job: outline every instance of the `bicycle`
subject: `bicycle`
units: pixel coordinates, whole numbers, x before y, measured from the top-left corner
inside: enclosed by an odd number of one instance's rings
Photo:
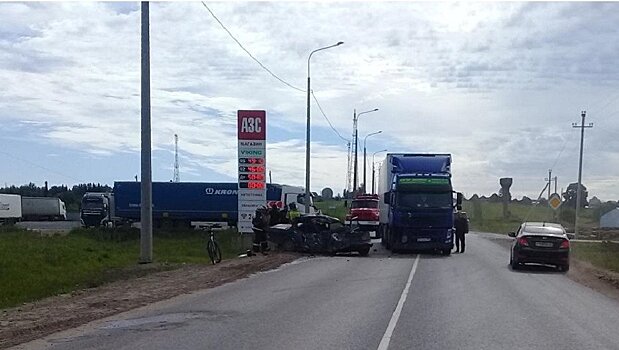
[[[208,234],[209,234],[209,238],[207,242],[207,252],[212,263],[213,264],[221,263],[222,257],[221,251],[219,245],[215,239],[215,232],[212,230],[215,228],[221,228],[221,225],[217,224],[210,225],[206,225],[205,227]]]

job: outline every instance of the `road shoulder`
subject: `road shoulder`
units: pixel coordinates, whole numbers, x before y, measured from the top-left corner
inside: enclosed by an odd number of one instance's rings
[[[79,290],[72,293],[52,297],[1,311],[0,332],[0,349],[23,343],[85,324],[91,321],[110,316],[152,303],[199,290],[211,288],[249,276],[255,273],[274,269],[299,257],[295,254],[283,253],[275,253],[268,256],[259,256],[225,261],[215,266],[201,265],[189,265],[173,270],[154,273],[139,278],[115,281],[97,288]]]
[[[619,273],[614,272],[594,266],[591,263],[573,258],[571,257],[570,270],[567,274],[567,277],[578,283],[590,288],[606,296],[619,301]],[[475,234],[483,238],[490,240],[507,249],[511,246],[512,238],[500,234],[481,232]],[[509,251],[507,254],[507,259],[509,256]]]

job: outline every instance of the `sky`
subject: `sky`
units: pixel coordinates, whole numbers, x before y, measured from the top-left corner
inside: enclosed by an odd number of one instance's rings
[[[577,180],[580,131],[572,127],[584,110],[594,127],[586,130],[582,179],[590,194],[605,200],[619,200],[619,64],[619,3],[521,3],[295,2],[207,2],[208,6],[251,54],[283,80],[303,91],[306,87],[308,55],[312,50],[343,41],[342,45],[311,56],[311,87],[332,125],[344,139],[337,136],[312,100],[311,191],[332,187],[337,194],[346,186],[347,140],[351,138],[353,111],[379,110],[359,117],[359,178],[363,181],[363,140],[370,132],[383,131],[367,139],[368,159],[376,151],[452,154],[453,186],[468,197],[474,193],[488,195],[498,191],[500,177],[513,177],[512,196],[538,197],[551,167],[560,189]],[[138,3],[0,3],[0,185],[29,183],[69,184],[131,180],[140,173],[140,15]],[[306,93],[286,86],[260,67],[221,27],[199,1],[150,4],[153,181],[170,181],[173,176],[175,133],[179,135],[180,181],[237,181],[236,110],[243,109],[267,110],[267,166],[275,183],[304,185]],[[371,159],[367,160],[368,183],[371,172]],[[378,153],[373,160],[381,161],[385,153]]]

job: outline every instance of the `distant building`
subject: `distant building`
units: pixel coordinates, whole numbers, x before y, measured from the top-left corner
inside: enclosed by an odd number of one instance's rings
[[[616,208],[612,210],[601,216],[600,221],[600,225],[598,225],[602,228],[619,228],[619,208]]]

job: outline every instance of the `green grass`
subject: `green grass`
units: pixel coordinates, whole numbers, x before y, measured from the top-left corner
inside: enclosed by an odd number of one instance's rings
[[[602,243],[571,242],[571,254],[573,258],[589,262],[593,265],[597,267],[613,271],[619,273],[619,244],[606,242]]]
[[[535,221],[558,222],[569,230],[573,230],[573,209],[567,209],[562,213],[561,209],[554,213],[554,211],[546,205],[527,205],[516,203],[509,203],[509,210],[511,214],[508,218],[503,218],[503,214],[502,203],[496,203],[484,201],[480,201],[476,204],[471,201],[465,201],[462,208],[468,213],[472,230],[499,233],[505,234],[511,231],[516,231],[521,223],[525,221]],[[593,210],[588,209],[584,209],[581,215],[582,227],[592,227],[597,226],[593,217]]]
[[[345,206],[345,200],[341,199],[343,200],[336,201],[338,200],[330,200],[326,201],[316,202],[315,205],[317,207],[321,210],[323,214],[335,217],[343,221],[345,217],[348,210]],[[349,205],[351,200],[348,200]]]
[[[66,236],[44,236],[24,230],[1,228],[0,233],[0,309],[49,296],[69,292],[77,289],[96,286],[120,278],[137,265],[139,253],[139,231],[134,229],[128,230],[114,230],[98,229],[94,230],[76,229]],[[187,231],[155,231],[153,253],[155,265],[154,269],[169,269],[180,263],[210,264],[205,250],[206,238],[202,231],[185,230]],[[238,236],[235,231],[223,231],[216,234],[224,259],[233,257],[240,252]]]

